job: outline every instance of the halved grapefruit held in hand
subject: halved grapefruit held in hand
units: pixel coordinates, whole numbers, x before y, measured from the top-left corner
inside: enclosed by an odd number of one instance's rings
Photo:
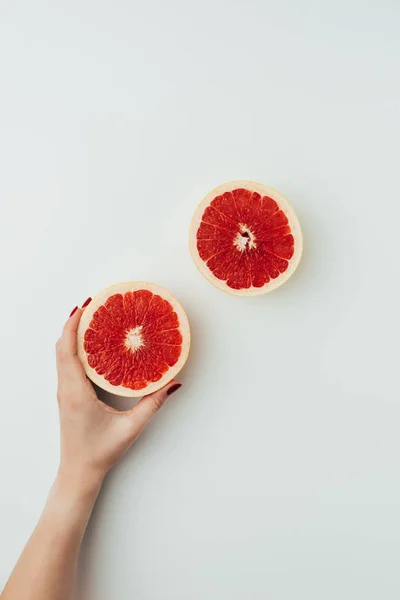
[[[286,200],[276,191],[264,185],[247,181],[234,181],[217,187],[205,197],[198,207],[193,218],[190,231],[190,248],[195,263],[203,275],[218,288],[232,294],[244,296],[260,295],[276,289],[288,280],[298,266],[302,252],[302,235],[299,222],[293,210]]]
[[[180,304],[168,291],[154,284],[141,282],[128,282],[111,286],[96,296],[84,311],[78,329],[78,355],[90,380],[106,391],[119,395],[133,397],[142,396],[158,390],[174,378],[184,365],[188,355],[190,343],[190,332],[188,320]]]

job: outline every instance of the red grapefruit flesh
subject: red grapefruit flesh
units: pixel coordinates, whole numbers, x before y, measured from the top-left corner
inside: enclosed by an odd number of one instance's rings
[[[146,395],[160,389],[176,376],[186,362],[190,344],[190,332],[188,320],[180,304],[168,291],[153,284],[141,282],[129,282],[111,286],[96,296],[85,310],[81,318],[78,330],[78,353],[88,377],[101,388],[114,394],[133,397]]]
[[[298,219],[288,202],[276,191],[264,185],[247,181],[235,181],[223,185],[215,189],[206,196],[195,212],[190,229],[190,247],[193,259],[201,272],[209,281],[222,290],[235,295],[248,296],[264,294],[275,289],[288,280],[298,266],[302,252],[302,235]]]

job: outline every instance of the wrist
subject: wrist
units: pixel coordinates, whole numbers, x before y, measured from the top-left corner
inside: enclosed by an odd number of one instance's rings
[[[58,531],[62,531],[66,533],[75,531],[82,535],[85,529],[101,487],[102,480],[88,479],[84,480],[74,476],[63,469],[60,469],[52,486],[44,511],[41,518],[48,523]]]
[[[99,473],[94,473],[77,469],[70,469],[65,466],[60,465],[52,490],[57,497],[73,504],[87,504],[94,503],[100,490],[104,477]]]
[[[62,539],[70,540],[72,539],[81,541],[102,483],[102,478],[90,478],[82,479],[60,468],[55,479],[49,494],[47,502],[41,517],[40,521],[46,528],[48,535],[52,535],[58,542]]]

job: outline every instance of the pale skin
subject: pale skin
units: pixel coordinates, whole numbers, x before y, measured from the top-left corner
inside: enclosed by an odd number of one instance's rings
[[[99,400],[90,382],[86,377],[83,367],[77,355],[77,329],[84,309],[75,309],[67,321],[56,347],[58,382],[58,398],[61,438],[61,452],[59,469],[41,517],[11,575],[0,600],[72,600],[73,596],[78,557],[81,544],[91,513],[105,476],[122,455],[128,450],[159,410],[169,395],[181,386],[177,381],[172,381],[162,389],[141,399],[131,410],[124,412],[116,411]]]

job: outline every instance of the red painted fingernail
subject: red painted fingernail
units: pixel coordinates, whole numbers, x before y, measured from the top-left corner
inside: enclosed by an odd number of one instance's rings
[[[92,298],[90,297],[83,303],[82,308],[84,308],[88,306],[92,300]]]
[[[75,307],[70,314],[70,317],[72,317],[77,310],[78,308],[78,306],[75,306]]]
[[[176,391],[181,387],[182,387],[182,384],[178,383],[173,385],[167,390],[167,394],[168,396],[170,395]]]

